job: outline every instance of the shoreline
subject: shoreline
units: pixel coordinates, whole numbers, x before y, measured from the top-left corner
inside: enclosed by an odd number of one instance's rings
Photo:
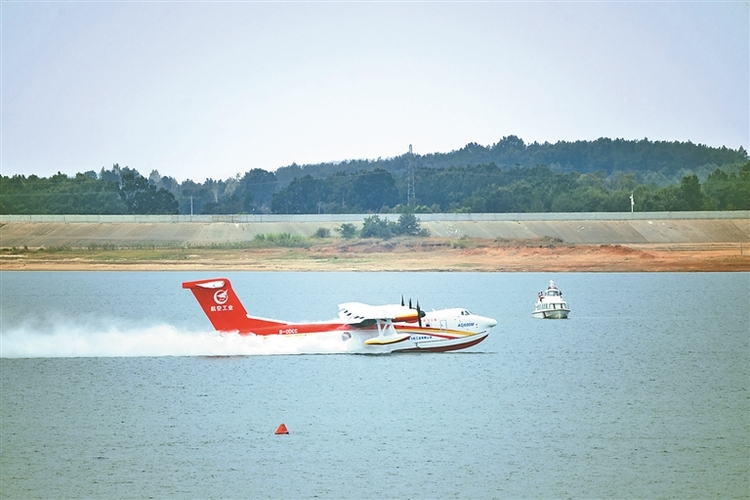
[[[463,247],[444,245],[419,245],[412,242],[387,240],[378,242],[321,245],[308,248],[189,249],[128,249],[89,251],[82,249],[55,253],[25,252],[0,255],[0,271],[167,271],[344,272],[750,272],[750,244],[590,245],[534,245],[528,244],[506,245],[485,245],[478,243]]]

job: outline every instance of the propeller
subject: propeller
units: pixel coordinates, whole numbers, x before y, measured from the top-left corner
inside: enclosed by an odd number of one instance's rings
[[[422,319],[426,314],[420,307],[418,300],[416,304],[416,309],[418,317],[418,322],[420,329],[422,326]],[[412,304],[412,299],[410,298],[408,302],[408,305],[409,309],[415,309]],[[402,294],[401,299],[401,306],[405,306],[404,296]]]

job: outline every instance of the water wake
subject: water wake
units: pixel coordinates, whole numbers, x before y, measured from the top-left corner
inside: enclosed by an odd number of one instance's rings
[[[50,331],[41,331],[28,327],[19,327],[0,333],[0,358],[86,357],[196,356],[223,356],[289,354],[327,354],[363,352],[364,345],[355,339],[343,340],[340,334],[305,336],[277,336],[267,337],[241,336],[237,334],[219,334],[213,331],[194,332],[182,331],[170,325],[163,324],[145,327],[109,327],[89,328],[79,325],[57,326]]]

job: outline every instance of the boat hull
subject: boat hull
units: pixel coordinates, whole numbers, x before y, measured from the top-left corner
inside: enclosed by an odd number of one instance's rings
[[[534,318],[545,319],[567,319],[570,311],[567,309],[548,309],[544,310],[535,311],[531,314]]]

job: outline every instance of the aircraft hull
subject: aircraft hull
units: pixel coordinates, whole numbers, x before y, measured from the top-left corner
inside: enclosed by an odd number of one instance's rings
[[[487,338],[489,331],[474,333],[437,331],[438,332],[427,332],[423,329],[407,331],[410,335],[404,336],[405,329],[397,327],[397,334],[392,336],[395,342],[386,342],[375,343],[366,340],[366,335],[362,336],[362,332],[352,332],[352,341],[358,338],[363,340],[363,348],[361,352],[370,353],[423,352],[445,352],[464,349],[477,345]]]
[[[438,338],[419,340],[410,340],[394,345],[393,352],[444,352],[465,349],[476,345],[483,341],[489,334],[489,331],[476,334],[463,336],[455,338]]]

